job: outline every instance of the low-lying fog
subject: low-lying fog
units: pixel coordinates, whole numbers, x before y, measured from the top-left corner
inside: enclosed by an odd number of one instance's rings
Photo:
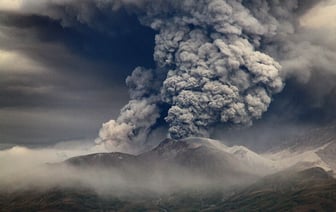
[[[0,176],[0,189],[4,191],[17,191],[29,189],[45,191],[45,190],[55,188],[68,188],[73,189],[78,188],[91,189],[99,194],[108,195],[124,196],[125,195],[159,194],[174,192],[183,189],[202,189],[206,188],[217,189],[226,189],[234,185],[238,185],[247,182],[241,182],[250,178],[248,176],[238,179],[234,177],[214,181],[202,174],[197,174],[196,173],[173,164],[160,166],[156,164],[155,168],[148,167],[144,169],[143,167],[131,166],[131,169],[123,170],[123,168],[103,167],[76,167],[68,165],[62,162],[69,158],[74,156],[85,155],[102,151],[101,149],[93,148],[88,148],[84,149],[78,148],[68,149],[55,147],[42,149],[32,149],[16,146],[10,149],[0,151],[0,165],[1,169]],[[255,178],[250,179],[255,181]]]
[[[297,165],[319,166],[327,170],[331,167],[335,167],[331,160],[323,160],[323,150],[328,148],[329,142],[315,140],[321,133],[332,136],[329,131],[335,129],[334,125],[330,128],[318,128],[315,136],[311,142],[304,137],[304,145],[319,144],[308,150],[298,148],[298,153],[285,151],[292,145],[284,146],[285,149],[279,148],[279,152],[264,152],[262,144],[269,143],[273,148],[285,144],[288,140],[280,140],[286,137],[296,138],[296,135],[304,135],[307,131],[311,132],[313,128],[292,128],[292,130],[276,128],[282,135],[275,134],[271,129],[261,134],[259,128],[252,128],[244,133],[240,130],[240,136],[234,133],[228,134],[220,142],[212,140],[208,142],[215,153],[211,152],[206,155],[199,151],[193,155],[184,154],[182,161],[189,163],[202,163],[201,166],[207,166],[199,172],[184,167],[180,164],[156,162],[139,165],[138,163],[118,166],[110,165],[105,167],[89,164],[85,167],[71,165],[62,162],[68,159],[77,156],[106,152],[104,146],[95,146],[92,141],[88,144],[81,142],[66,142],[47,148],[30,148],[17,146],[4,150],[0,150],[0,190],[7,191],[13,191],[25,189],[38,189],[43,190],[57,187],[66,188],[80,188],[91,189],[100,194],[125,195],[146,193],[151,194],[176,192],[181,189],[201,189],[205,188],[216,189],[228,189],[238,185],[242,186],[254,182],[263,176]],[[195,143],[203,143],[206,147],[207,139],[198,138],[200,140],[190,139]],[[247,166],[240,166],[240,162],[246,162]],[[219,173],[220,177],[212,178]],[[250,151],[248,147],[256,152]],[[218,151],[220,156],[216,157]],[[248,171],[252,169],[255,173]],[[326,156],[330,157],[327,151]]]

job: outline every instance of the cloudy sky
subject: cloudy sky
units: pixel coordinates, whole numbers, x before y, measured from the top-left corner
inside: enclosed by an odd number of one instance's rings
[[[0,149],[15,145],[36,146],[51,145],[62,141],[81,140],[93,141],[97,136],[103,122],[117,118],[120,110],[129,100],[128,90],[125,84],[125,79],[138,66],[149,68],[155,68],[153,56],[156,31],[140,23],[132,8],[123,7],[121,1],[116,1],[108,7],[99,5],[99,1],[86,1],[75,6],[76,1],[0,0]],[[287,114],[286,119],[292,121],[313,120],[319,122],[332,117],[336,97],[335,80],[336,69],[335,62],[336,45],[336,3],[332,1],[322,2],[307,10],[300,19],[300,31],[290,36],[291,41],[306,39],[296,47],[301,51],[294,51],[292,59],[276,57],[285,70],[299,69],[288,74],[283,92],[275,95],[269,111],[265,115],[266,119],[284,117],[283,114]],[[307,49],[315,56],[309,65],[304,64],[311,55],[306,54]],[[137,6],[133,0],[123,1]],[[302,62],[306,68],[295,64]]]
[[[103,22],[110,25],[102,29],[75,22],[70,26],[65,26],[59,21],[43,15],[26,12],[23,7],[24,1],[0,0],[0,130],[0,146],[16,144],[27,145],[37,145],[46,144],[69,140],[94,139],[97,135],[102,123],[117,115],[121,107],[128,99],[128,95],[124,80],[138,64],[152,66],[153,37],[154,33],[150,30],[141,26],[135,17],[130,16],[122,12],[115,17],[101,17]]]

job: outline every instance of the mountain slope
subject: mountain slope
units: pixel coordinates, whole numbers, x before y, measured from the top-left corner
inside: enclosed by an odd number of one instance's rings
[[[134,156],[129,154],[121,153],[115,152],[117,153],[99,153],[82,156],[78,157],[74,157],[67,160],[64,162],[70,165],[79,167],[101,167],[118,166],[129,163],[133,162],[137,158]]]
[[[262,156],[276,162],[276,166],[278,167],[278,170],[284,169],[293,166],[300,166],[305,168],[312,167],[318,167],[322,168],[327,171],[331,171],[336,172],[336,142],[330,142],[319,147],[312,149],[313,148],[299,150],[297,147],[295,151],[290,148],[282,150],[278,152],[273,152],[262,154]]]
[[[336,123],[332,123],[322,126],[316,127],[312,126],[306,127],[295,135],[293,135],[282,137],[272,137],[273,140],[271,141],[272,145],[271,148],[267,149],[261,152],[278,152],[283,150],[287,150],[291,152],[303,152],[316,149],[330,143],[336,142]]]

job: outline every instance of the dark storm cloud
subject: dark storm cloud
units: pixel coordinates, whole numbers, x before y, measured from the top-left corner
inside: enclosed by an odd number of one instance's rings
[[[154,32],[148,28],[142,27],[136,18],[122,13],[119,18],[123,20],[117,23],[104,26],[107,30],[111,27],[109,34],[97,28],[92,28],[85,24],[78,23],[70,27],[65,27],[58,21],[46,16],[30,15],[20,14],[9,12],[3,12],[0,15],[0,23],[2,27],[2,32],[7,36],[8,40],[0,41],[2,48],[17,49],[24,51],[29,56],[49,63],[56,60],[62,56],[62,54],[42,54],[49,51],[45,50],[50,44],[55,43],[63,45],[73,53],[86,59],[102,61],[109,64],[115,65],[121,65],[126,68],[131,68],[139,64],[147,66],[153,65],[152,59]],[[132,71],[126,70],[124,74],[123,71],[116,71],[112,74],[122,74],[124,78]],[[96,73],[99,69],[91,71]],[[65,62],[67,58],[62,58]],[[20,40],[20,43],[14,42]],[[54,63],[53,66],[59,63]],[[105,22],[109,23],[107,19]]]
[[[141,64],[148,66],[152,66],[152,47],[154,38],[152,30],[142,27],[134,17],[128,16],[125,12],[114,16],[119,18],[116,23],[110,23],[111,30],[107,33],[98,27],[93,28],[85,24],[75,22],[70,26],[63,26],[61,22],[44,15],[7,11],[1,11],[0,16],[0,143],[37,144],[55,142],[65,140],[87,138],[94,138],[102,122],[117,115],[118,111],[127,99],[127,92],[123,81],[136,65]],[[109,24],[109,19],[104,21]]]

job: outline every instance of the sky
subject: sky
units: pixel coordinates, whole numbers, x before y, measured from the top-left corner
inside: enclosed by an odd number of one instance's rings
[[[159,62],[154,52],[155,45],[155,36],[159,31],[152,25],[144,24],[144,20],[138,18],[138,7],[142,7],[141,2],[127,1],[113,1],[108,7],[99,1],[89,1],[76,5],[76,1],[58,1],[0,0],[0,149],[18,145],[33,147],[53,145],[60,142],[71,141],[93,142],[97,137],[106,138],[104,130],[100,131],[102,124],[111,120],[117,120],[122,107],[129,102],[129,92],[125,80],[137,66],[155,69]],[[310,122],[319,123],[327,121],[334,121],[334,109],[336,105],[336,68],[335,64],[336,46],[336,1],[323,1],[306,10],[299,18],[299,28],[285,38],[295,46],[287,44],[289,49],[295,47],[285,56],[266,46],[265,50],[279,62],[286,75],[282,92],[275,92],[272,103],[259,122]],[[284,44],[279,41],[277,45]]]

